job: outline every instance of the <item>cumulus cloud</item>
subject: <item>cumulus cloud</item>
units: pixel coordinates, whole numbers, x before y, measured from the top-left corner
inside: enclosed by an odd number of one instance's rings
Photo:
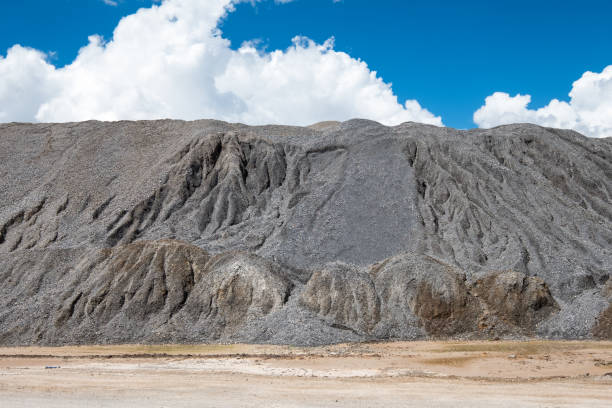
[[[112,6],[116,6],[118,5],[117,1],[113,0],[101,0],[106,4]]]
[[[289,49],[263,52],[249,42],[234,51],[218,29],[218,23],[230,13],[238,0],[166,0],[122,19],[108,42],[98,36],[92,36],[72,63],[59,69],[50,64],[42,52],[16,45],[0,58],[0,121],[29,121],[58,122],[97,119],[104,120],[174,118],[188,119],[211,118],[255,124],[271,123],[308,124],[322,120],[343,120],[355,117],[368,118],[392,125],[407,121],[418,121],[442,126],[441,119],[423,108],[414,100],[399,103],[390,86],[363,62],[333,49],[333,40],[318,44],[306,38],[296,37]]]
[[[554,99],[547,105],[538,109],[529,109],[528,106],[531,101],[531,96],[518,94],[514,96],[501,92],[497,92],[485,98],[485,104],[474,113],[474,122],[480,127],[488,128],[499,125],[521,122],[527,122],[552,127],[573,129],[592,137],[607,137],[612,136],[612,64],[599,73],[589,72],[584,73],[581,78],[574,82],[569,94],[570,98],[569,102],[561,101]]]
[[[13,121],[30,121],[34,119],[38,112],[39,107],[55,94],[58,90],[58,84],[55,79],[56,69],[46,61],[46,55],[36,50],[16,45],[9,49],[5,58],[0,55],[0,122]]]
[[[417,101],[408,101],[403,106],[399,104],[389,85],[384,83],[364,62],[353,59],[346,53],[334,51],[332,39],[319,46],[305,37],[294,37],[292,46],[288,50],[262,53],[250,44],[243,45],[237,52],[232,54],[224,73],[215,79],[217,90],[237,96],[245,108],[236,119],[255,123],[263,119],[267,122],[312,123],[321,120],[344,119],[356,116],[374,118],[384,123],[391,124],[413,121],[442,125],[440,119],[421,107]]]

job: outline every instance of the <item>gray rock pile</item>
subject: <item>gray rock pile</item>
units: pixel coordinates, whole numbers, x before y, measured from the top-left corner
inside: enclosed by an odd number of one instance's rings
[[[387,339],[525,337],[612,339],[612,139],[587,139],[576,132],[528,125],[510,125],[487,130],[462,131],[410,123],[390,128],[371,121],[328,122],[307,128],[276,126],[252,127],[215,121],[168,121],[48,124],[0,124],[0,341],[1,345],[150,342],[246,342],[308,344]]]

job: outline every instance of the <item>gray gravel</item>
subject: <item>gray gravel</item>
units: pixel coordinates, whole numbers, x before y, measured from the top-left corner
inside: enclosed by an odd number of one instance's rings
[[[241,341],[302,344],[394,338],[533,336],[588,339],[611,299],[604,292],[612,274],[612,139],[589,139],[575,132],[521,124],[466,131],[409,123],[390,128],[364,119],[309,127],[266,126],[254,127],[209,120],[190,122],[165,120],[133,122],[46,124],[0,124],[0,344],[59,344],[76,343]],[[512,294],[500,304],[481,291]],[[490,277],[510,270],[499,279]]]

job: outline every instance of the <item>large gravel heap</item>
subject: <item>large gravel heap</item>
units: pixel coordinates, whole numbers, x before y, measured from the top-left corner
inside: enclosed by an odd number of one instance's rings
[[[575,132],[521,124],[485,130],[462,131],[410,123],[390,128],[371,121],[328,122],[305,128],[277,126],[253,127],[216,121],[165,121],[138,122],[0,125],[0,341],[1,345],[150,342],[263,342],[307,345],[379,339],[537,337],[566,338],[612,338],[612,139],[589,139]]]

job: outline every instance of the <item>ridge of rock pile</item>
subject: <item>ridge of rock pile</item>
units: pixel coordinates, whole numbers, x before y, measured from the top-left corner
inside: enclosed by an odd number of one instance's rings
[[[266,126],[256,127],[213,121],[166,121],[48,124],[0,124],[0,345],[153,342],[254,342],[314,344],[381,339],[538,337],[561,338],[612,338],[612,139],[589,139],[575,132],[522,124],[466,131],[409,123],[390,128],[364,119],[309,127]]]

